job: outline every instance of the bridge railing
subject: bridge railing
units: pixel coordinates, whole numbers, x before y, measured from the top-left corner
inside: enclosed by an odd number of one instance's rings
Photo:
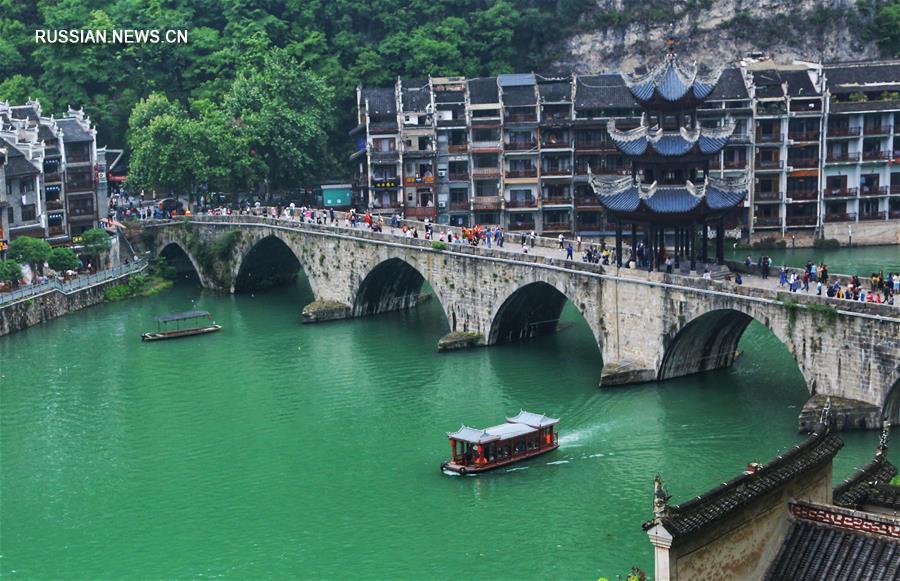
[[[19,300],[44,294],[54,291],[70,294],[83,288],[106,282],[132,274],[146,268],[148,264],[146,257],[132,263],[116,267],[85,276],[80,276],[70,281],[62,282],[54,279],[44,283],[28,285],[9,292],[0,293],[0,305],[11,303]]]

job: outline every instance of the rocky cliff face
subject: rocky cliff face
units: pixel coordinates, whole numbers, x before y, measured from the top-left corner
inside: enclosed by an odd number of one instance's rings
[[[682,0],[663,2],[656,0],[596,0],[597,10],[582,28],[586,31],[569,39],[560,67],[583,73],[632,69],[651,60],[663,50],[665,39],[671,34],[675,36],[679,54],[714,66],[732,62],[753,52],[762,52],[781,61],[796,59],[815,61],[839,61],[879,58],[879,51],[871,31],[873,17],[851,0]]]

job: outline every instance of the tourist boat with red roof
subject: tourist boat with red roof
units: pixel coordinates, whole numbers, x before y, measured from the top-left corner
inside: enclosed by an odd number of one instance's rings
[[[558,434],[555,428],[560,419],[521,410],[516,416],[507,418],[505,423],[483,429],[474,428],[464,425],[455,432],[448,433],[452,455],[451,460],[442,462],[441,471],[462,474],[473,474],[483,472],[524,460],[558,449]]]

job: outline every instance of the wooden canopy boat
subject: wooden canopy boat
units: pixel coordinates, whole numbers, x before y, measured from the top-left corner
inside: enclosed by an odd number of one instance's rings
[[[558,448],[558,435],[554,427],[560,420],[522,410],[515,416],[506,418],[506,423],[483,429],[472,428],[464,425],[455,432],[447,433],[451,445],[452,459],[441,464],[441,470],[461,474],[469,474],[480,473],[546,453]]]
[[[221,325],[215,323],[212,319],[212,315],[206,311],[189,311],[180,313],[169,314],[156,317],[157,327],[157,332],[147,332],[142,334],[142,341],[156,341],[209,333],[221,330]]]

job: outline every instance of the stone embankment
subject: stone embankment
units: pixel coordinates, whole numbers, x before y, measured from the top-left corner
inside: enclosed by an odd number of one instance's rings
[[[148,263],[140,262],[127,267],[121,267],[105,274],[95,275],[76,285],[49,285],[43,290],[22,295],[0,303],[0,336],[4,336],[56,318],[103,302],[107,290],[111,287],[128,281],[132,275],[144,271]]]

